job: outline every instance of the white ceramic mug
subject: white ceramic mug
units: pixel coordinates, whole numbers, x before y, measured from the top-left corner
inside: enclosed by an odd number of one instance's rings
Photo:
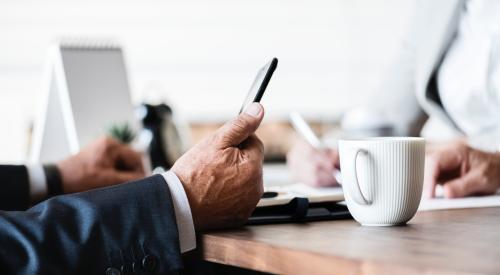
[[[348,208],[354,219],[363,225],[382,226],[405,224],[414,216],[418,208],[422,194],[425,156],[425,142],[424,138],[408,137],[380,137],[376,138],[346,139],[339,140],[340,163],[342,174],[342,185]]]

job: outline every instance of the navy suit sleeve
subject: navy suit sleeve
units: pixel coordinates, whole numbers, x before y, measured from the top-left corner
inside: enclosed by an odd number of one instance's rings
[[[76,194],[53,197],[25,211],[0,211],[0,264],[0,274],[126,274],[132,270],[139,274],[167,274],[178,271],[182,266],[176,220],[168,186],[161,174],[141,180],[101,189]]]
[[[28,208],[30,203],[29,184],[29,178],[26,166],[14,165],[0,165],[0,210],[24,210]]]

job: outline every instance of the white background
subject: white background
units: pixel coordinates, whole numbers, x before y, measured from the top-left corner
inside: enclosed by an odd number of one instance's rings
[[[29,128],[36,114],[44,87],[43,76],[47,48],[56,37],[67,36],[111,37],[121,42],[125,50],[134,102],[168,100],[188,121],[219,121],[227,119],[237,112],[257,70],[273,56],[280,58],[278,68],[263,100],[268,115],[267,120],[282,119],[292,110],[299,110],[308,117],[318,119],[335,117],[348,108],[363,102],[369,93],[374,93],[388,64],[401,47],[406,28],[414,7],[414,0],[401,1],[395,0],[312,0],[308,1],[286,0],[262,0],[242,1],[228,0],[190,1],[172,0],[168,1],[98,0],[77,1],[59,0],[0,0],[0,163],[18,163],[26,160]]]

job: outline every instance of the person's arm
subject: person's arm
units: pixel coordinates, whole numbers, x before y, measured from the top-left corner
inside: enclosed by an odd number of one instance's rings
[[[131,269],[143,274],[142,270],[153,270],[157,273],[166,274],[181,268],[180,253],[195,247],[194,228],[201,230],[238,226],[244,223],[255,208],[263,192],[262,177],[263,145],[254,134],[265,114],[261,104],[253,103],[247,110],[196,145],[179,159],[169,172],[133,182],[76,194],[58,196],[43,202],[24,212],[0,211],[0,274],[94,274],[104,272],[111,274],[127,273]],[[81,167],[89,168],[87,163],[82,163]]]
[[[423,40],[425,40],[428,32],[424,23],[427,18],[429,11],[433,8],[427,3],[421,3],[420,1],[415,4],[414,9],[409,18],[404,33],[398,38],[399,44],[381,78],[380,85],[367,98],[365,108],[375,113],[379,113],[385,116],[391,123],[394,130],[394,135],[414,136],[418,136],[427,118],[417,99],[416,92],[416,79],[415,79],[418,54],[419,48]]]
[[[1,274],[58,274],[63,272],[69,274],[104,274],[106,270],[123,269],[153,270],[161,274],[176,271],[182,267],[176,218],[169,188],[162,176],[158,175],[146,179],[106,188],[77,194],[58,196],[47,200],[24,212],[0,211],[0,266],[5,269]]]
[[[16,165],[0,165],[0,210],[13,210],[22,211],[43,200],[56,195],[74,193],[117,184],[141,178],[145,175],[140,154],[134,151],[127,146],[111,138],[101,138],[83,149],[77,154],[71,156],[53,165],[30,164],[26,166]]]

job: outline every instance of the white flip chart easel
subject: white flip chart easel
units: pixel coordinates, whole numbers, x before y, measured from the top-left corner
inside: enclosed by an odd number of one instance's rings
[[[99,137],[106,135],[111,125],[127,123],[137,131],[139,123],[134,115],[134,109],[131,101],[128,80],[122,50],[116,43],[98,40],[81,40],[64,40],[57,43],[51,48],[50,53],[47,74],[47,89],[44,99],[43,107],[35,122],[31,161],[47,163],[59,160],[77,152],[84,146]]]

